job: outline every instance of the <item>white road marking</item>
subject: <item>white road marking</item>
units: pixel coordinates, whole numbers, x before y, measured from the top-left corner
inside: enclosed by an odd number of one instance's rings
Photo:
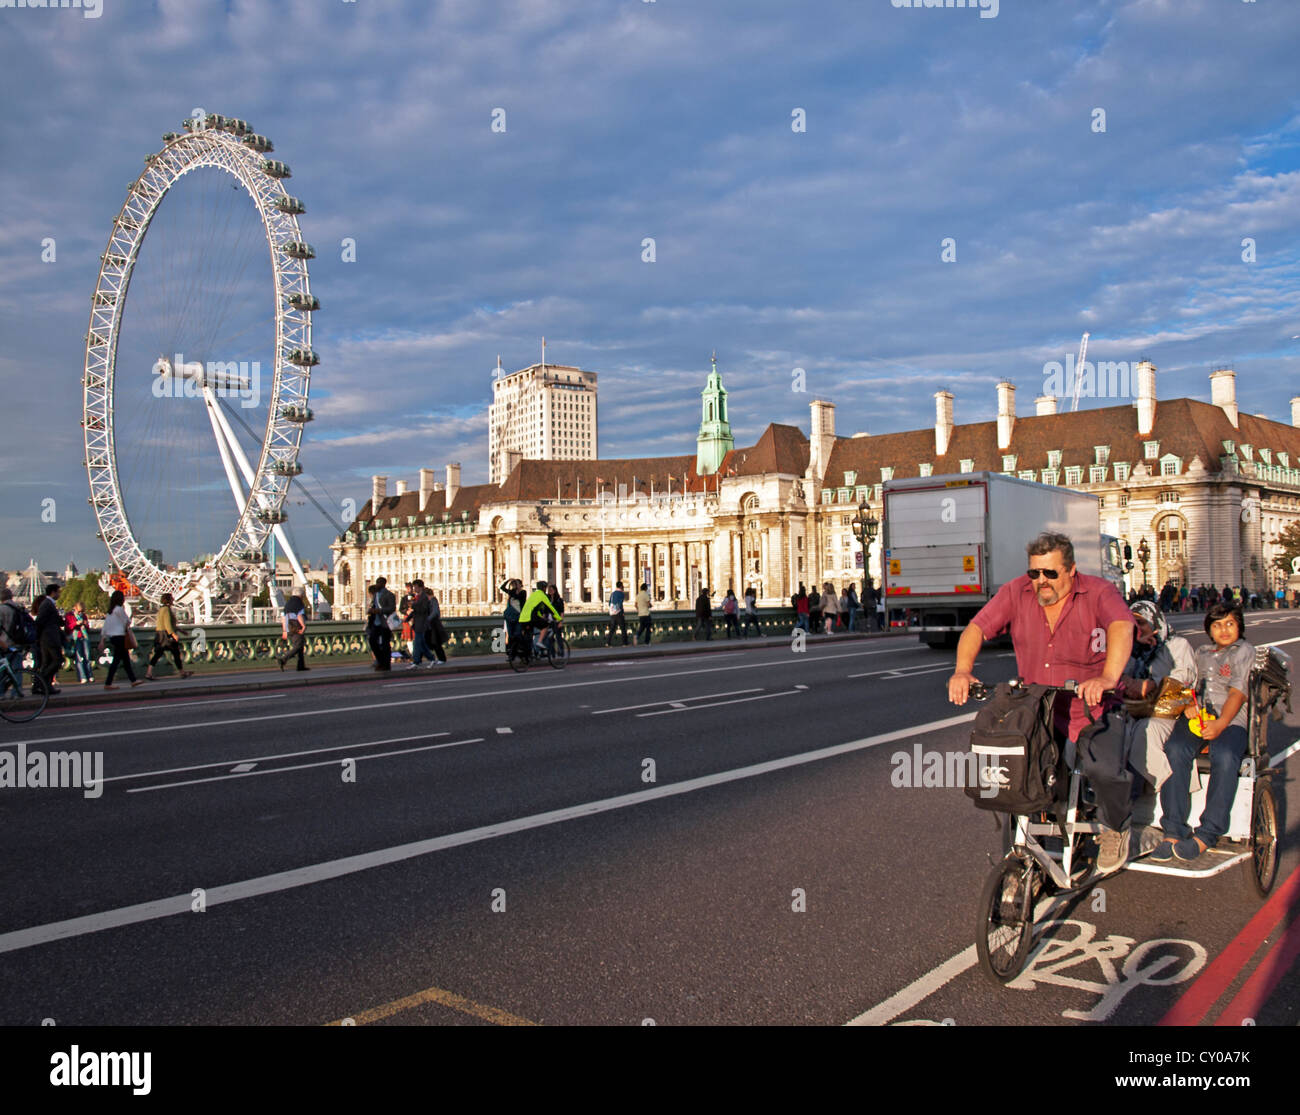
[[[516,696],[528,693],[552,693],[564,689],[604,685],[628,685],[626,678],[607,679],[588,679],[571,683],[551,683],[530,687],[511,688],[479,693],[456,693],[440,696],[414,698],[331,708],[315,708],[307,712],[303,711],[183,725],[188,732],[206,728],[223,728],[239,724],[295,718],[309,715],[314,719],[329,715],[380,709],[389,710],[405,705]],[[751,663],[641,675],[635,680],[644,681],[678,677],[696,677],[705,673],[771,668],[776,666],[817,665],[840,658],[895,654],[908,650],[929,649],[919,646],[904,648],[833,655],[791,655],[791,661],[785,663],[771,662]],[[51,743],[178,731],[176,723],[163,726],[30,739],[27,743]],[[17,740],[0,741],[0,747],[17,746]]]
[[[1279,766],[1292,755],[1300,751],[1300,740],[1297,741],[1272,758],[1269,764],[1270,768]]]
[[[345,759],[334,759],[318,762],[229,774],[163,784],[132,788],[124,791],[128,793],[152,792],[163,789],[206,784],[233,779],[269,775],[322,767],[338,767]],[[357,761],[411,754],[430,750],[455,747],[484,741],[479,738],[437,744],[402,750],[344,757]]]
[[[456,847],[683,794],[896,742],[913,736],[950,728],[974,720],[974,712],[939,720],[800,754],[614,797],[523,817],[518,819],[307,866],[239,882],[207,888],[206,907],[288,890]],[[181,895],[0,934],[0,954],[47,943],[190,912],[192,897],[188,890]]]
[[[512,734],[512,727],[499,727],[495,729],[497,734]]]
[[[450,734],[449,732],[427,733],[409,737],[400,737],[375,741],[359,742],[294,752],[259,756],[249,760],[235,760],[257,762],[272,761],[371,746],[433,738]],[[221,761],[150,771],[132,773],[105,778],[103,782],[114,782],[179,773],[186,773],[198,770],[229,767],[231,760]]]
[[[677,702],[671,702],[671,708],[654,711],[637,713],[638,718],[669,714],[682,711],[695,711],[699,709],[723,706],[738,703],[743,703],[791,695],[798,695],[800,691],[794,689],[773,693],[764,693],[760,695],[713,702],[706,704],[685,705]]]
[[[879,1026],[887,1023],[916,1005],[977,963],[977,953],[974,943],[936,967],[884,1001],[846,1023],[849,1026]],[[1035,923],[1048,921],[1058,908],[1066,905],[1067,897],[1058,897],[1051,899],[1041,899],[1035,910]]]
[[[593,711],[591,715],[602,715],[615,712],[630,711],[644,708],[648,708],[667,703],[674,703],[673,699],[664,699],[659,701],[647,702],[634,705]],[[733,696],[741,694],[762,692],[762,688],[743,690],[732,690],[727,692],[678,698],[677,701],[683,701]]]
[[[243,762],[231,768],[231,773],[242,773],[253,770],[257,764],[254,762]]]
[[[278,693],[272,694],[209,700],[181,700],[155,701],[123,708],[116,707],[110,703],[107,707],[79,712],[45,713],[41,715],[41,722],[62,718],[111,715],[116,716],[127,713],[140,712],[173,712],[202,705],[236,703],[284,698],[287,694]]]
[[[849,679],[886,675],[899,678],[904,678],[939,672],[951,672],[953,668],[949,663],[941,666],[909,668],[909,667],[893,668],[870,672],[847,675]]]

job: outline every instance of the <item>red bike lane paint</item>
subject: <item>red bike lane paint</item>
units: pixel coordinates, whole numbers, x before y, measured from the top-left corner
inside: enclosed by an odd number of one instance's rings
[[[1164,1026],[1190,1026],[1202,1022],[1239,973],[1255,954],[1265,939],[1289,913],[1300,907],[1300,868],[1297,868],[1216,958],[1206,968],[1157,1025]]]
[[[1269,951],[1248,980],[1217,1020],[1215,1026],[1241,1026],[1244,1019],[1255,1019],[1283,978],[1300,957],[1300,917],[1296,917],[1282,936]]]

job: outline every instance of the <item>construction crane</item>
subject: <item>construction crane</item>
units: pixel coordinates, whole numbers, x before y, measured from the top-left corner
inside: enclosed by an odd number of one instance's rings
[[[1075,367],[1072,406],[1071,411],[1074,412],[1078,409],[1082,379],[1082,375],[1090,333],[1084,332],[1082,336],[1078,356]]]

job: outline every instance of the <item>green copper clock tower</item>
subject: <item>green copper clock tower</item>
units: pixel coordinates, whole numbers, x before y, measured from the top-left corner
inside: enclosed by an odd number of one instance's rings
[[[734,441],[727,415],[727,392],[722,384],[714,355],[712,359],[712,370],[703,389],[702,421],[697,438],[697,459],[696,470],[698,475],[711,475],[716,473],[726,454],[734,448]]]

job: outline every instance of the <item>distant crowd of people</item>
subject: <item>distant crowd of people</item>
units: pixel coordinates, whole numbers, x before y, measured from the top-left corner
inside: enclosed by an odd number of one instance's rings
[[[1221,602],[1229,606],[1238,605],[1244,609],[1261,609],[1270,607],[1276,609],[1300,607],[1300,589],[1289,592],[1281,587],[1271,590],[1264,588],[1249,590],[1240,585],[1234,587],[1225,583],[1221,589],[1211,585],[1176,585],[1167,580],[1158,594],[1150,584],[1130,591],[1127,600],[1131,604],[1139,600],[1154,601],[1163,613],[1191,611],[1196,612],[1208,610]]]

